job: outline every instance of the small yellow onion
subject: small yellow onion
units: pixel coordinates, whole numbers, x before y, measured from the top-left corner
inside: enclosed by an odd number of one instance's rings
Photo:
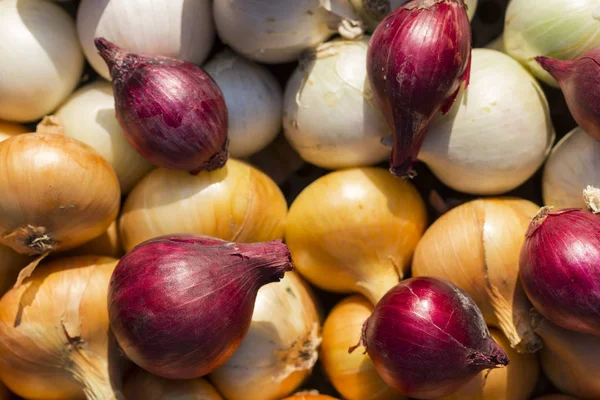
[[[314,182],[302,191],[291,206],[287,221],[286,240],[298,271],[316,286],[326,290],[343,293],[358,292],[364,295],[375,304],[388,290],[399,282],[407,271],[415,248],[427,224],[427,216],[424,202],[412,184],[393,176],[386,170],[379,168],[354,168],[330,173]]]
[[[347,400],[398,400],[407,398],[389,387],[379,376],[368,354],[361,351],[356,351],[349,353],[348,349],[360,342],[363,324],[371,314],[374,307],[367,299],[360,295],[353,295],[338,303],[331,311],[327,318],[323,327],[323,339],[320,351],[320,361],[329,379],[338,392]]]
[[[229,400],[278,400],[294,391],[309,376],[318,357],[317,349],[321,341],[319,316],[313,293],[310,288],[299,275],[289,271],[281,281],[264,286],[258,291],[251,323],[249,330],[239,347],[226,363],[211,374],[210,379],[219,391]]]
[[[494,329],[490,329],[490,333],[493,338],[506,352],[510,360],[509,365],[505,368],[500,368],[483,371],[472,380],[453,394],[439,400],[528,400],[535,389],[538,380],[540,375],[540,368],[537,355],[533,354],[521,354],[512,349],[506,337],[498,330]]]
[[[18,124],[2,121],[0,121],[0,142],[5,140],[16,135],[29,132],[25,126]]]
[[[153,375],[139,368],[138,368],[126,379],[124,390],[126,400],[224,400],[209,382],[202,378],[190,380],[171,380]]]
[[[540,360],[543,371],[557,389],[566,394],[574,396],[583,400],[595,400],[600,399],[600,337],[571,331],[562,328],[539,316],[535,316],[534,323],[535,332],[542,338],[544,347],[540,351]]]
[[[80,246],[65,253],[64,256],[85,255],[98,255],[110,257],[119,258],[123,255],[123,251],[118,233],[117,223],[115,220],[104,233],[96,238]]]
[[[0,143],[0,161],[4,167],[0,170],[0,242],[20,253],[34,255],[57,250],[68,250],[101,235],[117,217],[120,203],[120,188],[114,171],[106,161],[90,147],[81,142],[57,133],[36,133],[15,136]],[[53,118],[46,118],[38,127],[38,131],[51,132],[59,131],[60,127]]]
[[[519,254],[530,222],[539,210],[538,206],[528,200],[504,198],[506,199],[480,199],[469,202],[449,211],[440,218],[428,229],[416,249],[412,267],[413,276],[431,276],[447,279],[465,290],[475,301],[480,308],[488,325],[500,328],[514,348],[521,352],[535,352],[541,347],[540,339],[532,331],[529,315],[531,306],[518,280],[519,274]]]
[[[31,260],[28,256],[17,253],[9,247],[0,244],[0,297],[15,284],[17,276],[22,269],[28,265]]]
[[[127,252],[136,245],[151,238],[172,233],[191,233],[207,235],[234,242],[259,242],[282,238],[284,232],[287,204],[279,188],[267,175],[246,163],[231,158],[223,168],[209,172],[204,171],[193,177],[188,172],[160,169],[156,169],[151,172],[135,187],[126,200],[120,220],[120,233],[123,246]]]
[[[339,400],[335,398],[327,395],[320,394],[316,391],[303,391],[305,392],[300,392],[290,397],[288,397],[282,400]]]
[[[0,378],[10,390],[27,399],[46,400],[68,400],[72,399],[107,400],[121,398],[121,378],[125,362],[120,355],[115,341],[110,333],[106,298],[110,277],[117,263],[116,259],[101,257],[70,257],[43,264],[22,285],[7,292],[0,301]]]
[[[99,81],[83,87],[75,92],[61,107],[56,114],[60,119],[65,134],[91,146],[110,163],[118,177],[122,193],[127,194],[137,182],[148,172],[152,169],[152,165],[141,156],[129,143],[123,135],[115,114],[115,102],[111,83],[103,81]]]

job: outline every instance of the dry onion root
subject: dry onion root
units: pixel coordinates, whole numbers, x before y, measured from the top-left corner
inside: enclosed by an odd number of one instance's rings
[[[190,380],[171,380],[153,375],[137,367],[136,370],[127,378],[124,388],[124,393],[127,400],[149,400],[147,399],[159,400],[224,400],[217,391],[209,382],[202,378]]]

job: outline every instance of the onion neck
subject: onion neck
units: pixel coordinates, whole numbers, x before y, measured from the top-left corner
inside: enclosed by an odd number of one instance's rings
[[[542,56],[535,57],[535,59],[559,84],[570,76],[573,70],[574,62],[569,60],[565,61]]]
[[[85,349],[86,343],[74,344],[74,348],[70,358],[74,366],[72,366],[74,378],[82,384],[85,395],[88,400],[125,400],[121,390],[114,390],[109,371],[109,366],[107,360],[100,356],[89,352]]]
[[[543,206],[536,214],[531,221],[525,236],[528,238],[532,237],[540,226],[543,224],[546,219],[552,212],[553,206]]]
[[[293,269],[291,254],[287,246],[280,240],[274,240],[269,242],[245,244],[236,244],[232,254],[238,255],[247,260],[249,269],[257,271],[260,276],[259,280],[262,285],[281,280],[286,272]]]
[[[369,277],[363,280],[359,280],[356,284],[359,293],[363,295],[375,306],[387,292],[401,281],[403,277],[403,273],[397,270],[397,274],[374,277]]]
[[[57,134],[64,135],[64,128],[61,123],[60,118],[56,116],[45,116],[42,120],[36,127],[36,133],[49,134]]]

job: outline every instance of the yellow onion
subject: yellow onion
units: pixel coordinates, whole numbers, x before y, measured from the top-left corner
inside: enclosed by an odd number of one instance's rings
[[[126,379],[124,390],[126,400],[224,400],[209,382],[202,378],[190,380],[171,380],[153,375],[137,367],[136,370]]]
[[[229,400],[278,400],[294,391],[311,372],[318,357],[317,348],[321,342],[319,316],[313,293],[310,288],[299,275],[293,272],[287,272],[281,281],[264,286],[258,291],[250,328],[240,346],[224,365],[213,372],[210,377],[217,389]]]
[[[287,208],[286,201],[277,185],[265,174],[246,163],[230,159],[223,168],[209,172],[204,171],[195,176],[183,171],[156,169],[149,173],[132,191],[125,202],[119,224],[121,238],[124,249],[128,251],[141,242],[158,236],[175,233],[192,233],[206,235],[240,243],[260,242],[283,238]]]
[[[22,268],[26,267],[31,260],[28,256],[17,253],[9,247],[0,244],[0,297],[11,287],[13,286],[19,273]]]
[[[483,371],[472,380],[453,394],[442,398],[441,400],[528,400],[535,389],[540,373],[540,368],[537,355],[531,354],[520,354],[513,350],[505,336],[499,330],[493,329],[489,329],[493,338],[505,351],[511,361],[507,367]]]
[[[19,253],[32,255],[45,254],[51,251],[71,249],[102,234],[116,218],[120,202],[120,190],[117,178],[110,165],[90,147],[76,140],[57,133],[35,133],[15,136],[0,143],[0,161],[3,166],[0,171],[0,243],[10,246]],[[38,131],[59,132],[60,128],[54,118],[47,118],[38,127]]]
[[[504,198],[506,199],[480,199],[469,202],[447,212],[429,228],[417,247],[412,267],[413,276],[431,276],[449,280],[466,291],[475,301],[480,308],[488,325],[500,328],[514,348],[521,352],[535,352],[541,347],[540,339],[532,332],[529,315],[530,304],[518,280],[519,274],[519,257],[522,244],[531,219],[540,208],[528,200]]]
[[[330,396],[320,394],[316,391],[303,391],[305,392],[300,392],[290,397],[288,397],[282,400],[339,400]]]
[[[71,256],[76,255],[99,255],[117,258],[119,258],[123,255],[123,251],[118,233],[117,224],[115,220],[104,233],[96,238],[80,246],[65,253],[65,255]]]
[[[338,392],[347,400],[398,400],[407,398],[389,387],[379,376],[368,354],[361,351],[356,351],[349,353],[348,349],[360,341],[363,324],[371,314],[373,310],[373,306],[367,299],[360,295],[353,295],[338,303],[331,311],[327,318],[323,327],[323,338],[320,351],[320,361],[329,379]]]
[[[121,398],[121,378],[124,362],[110,333],[106,298],[110,277],[117,263],[114,258],[86,256],[66,258],[43,264],[22,285],[7,292],[0,301],[0,378],[9,389],[23,398],[41,400],[66,400],[73,399],[106,400]]]
[[[533,324],[536,332],[542,339],[544,347],[540,351],[540,360],[543,371],[557,389],[566,394],[571,395],[583,400],[595,400],[600,399],[600,337],[592,335],[569,331],[554,324],[540,316],[536,314]]]
[[[291,206],[286,227],[286,240],[298,271],[312,283],[323,289],[336,292],[359,292],[375,303],[392,287],[396,285],[408,270],[414,250],[427,224],[425,204],[412,184],[404,180],[396,178],[382,168],[355,168],[333,172],[320,178],[303,190]]]
[[[16,135],[29,132],[25,126],[10,122],[0,121],[0,142]]]

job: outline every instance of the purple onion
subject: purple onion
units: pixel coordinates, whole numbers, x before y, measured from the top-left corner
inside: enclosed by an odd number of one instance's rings
[[[423,399],[442,397],[453,393],[483,370],[506,366],[509,361],[507,355],[491,336],[480,311],[474,302],[462,289],[447,281],[437,278],[421,277],[404,280],[388,291],[376,306],[372,314],[364,324],[361,343],[363,343],[379,374],[388,385],[407,396]]]
[[[555,324],[570,330],[589,334],[600,335],[600,215],[581,209],[564,209],[555,212],[545,206],[532,221],[524,241],[520,257],[520,278],[527,295],[539,313]]]
[[[447,113],[453,104],[463,81],[467,84],[470,74],[471,50],[471,33],[470,24],[463,0],[413,0],[392,12],[380,23],[372,36],[368,50],[367,71],[373,92],[393,132],[393,145],[390,170],[396,176],[412,176],[412,168],[423,142],[427,130],[434,115],[440,111]]]
[[[206,375],[223,364],[239,346],[250,325],[257,291],[266,284],[278,281],[293,267],[288,247],[278,240],[264,243],[238,244],[198,235],[174,235],[155,238],[138,245],[120,260],[111,278],[108,299],[110,324],[117,340],[124,352],[132,361],[153,374],[172,379],[190,379]]]
[[[194,174],[204,170],[214,170],[222,167],[228,159],[227,110],[222,92],[209,75],[190,62],[172,58],[154,56],[150,57],[130,53],[102,38],[95,38],[95,44],[99,52],[109,67],[114,91],[116,115],[125,136],[134,148],[145,158],[153,164],[162,168],[187,171]]]

